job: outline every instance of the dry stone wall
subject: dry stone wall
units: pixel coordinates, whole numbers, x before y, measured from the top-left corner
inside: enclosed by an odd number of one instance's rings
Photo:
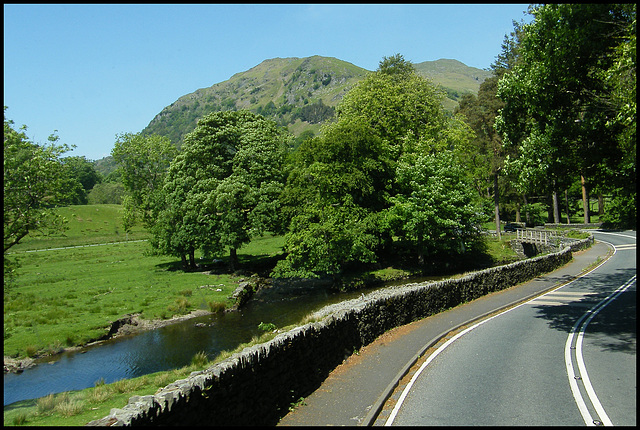
[[[572,248],[578,249],[593,242],[592,238],[577,242],[557,252],[502,266],[475,272],[458,279],[450,279],[432,283],[416,283],[382,289],[355,299],[324,307],[312,316],[316,321],[280,334],[268,342],[250,347],[203,371],[196,372],[161,389],[154,395],[132,397],[123,409],[113,409],[107,417],[88,423],[93,425],[275,425],[287,412],[291,404],[313,392],[336,366],[356,350],[368,344],[389,329],[432,315],[491,292],[501,290],[531,279],[562,266],[572,259]]]

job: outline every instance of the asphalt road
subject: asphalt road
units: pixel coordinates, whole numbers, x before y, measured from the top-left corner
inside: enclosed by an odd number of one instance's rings
[[[385,425],[627,425],[636,426],[636,240],[634,231],[612,233],[594,232],[594,238],[615,248],[615,255],[586,275],[534,299],[474,324],[453,335],[421,360],[411,378],[388,403]]]
[[[605,260],[612,254],[612,247],[597,240],[591,248],[573,254],[572,262],[549,273],[513,287],[486,295],[468,303],[388,331],[373,342],[348,358],[332,372],[317,390],[307,397],[279,422],[278,426],[323,426],[384,425],[401,392],[424,360],[454,333],[474,324],[481,320],[571,282],[592,268],[595,263]]]

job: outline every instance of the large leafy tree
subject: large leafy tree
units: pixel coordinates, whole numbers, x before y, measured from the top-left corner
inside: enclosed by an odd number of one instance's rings
[[[497,97],[498,82],[505,73],[513,68],[517,59],[517,52],[520,24],[514,22],[515,30],[504,38],[501,52],[492,66],[493,75],[481,84],[477,96],[471,93],[464,95],[454,113],[462,115],[465,121],[474,132],[473,138],[467,140],[468,147],[459,146],[457,152],[465,166],[466,171],[479,195],[483,198],[493,197],[496,231],[500,238],[500,190],[508,187],[504,179],[503,168],[505,153],[501,136],[495,128],[495,118],[504,106],[504,102]]]
[[[351,265],[377,262],[393,248],[392,233],[401,234],[413,248],[409,251],[425,255],[425,244],[431,238],[424,232],[436,230],[442,226],[433,217],[411,231],[399,228],[420,214],[421,204],[414,199],[425,185],[397,180],[416,161],[424,161],[419,157],[442,152],[450,152],[460,141],[468,138],[468,128],[460,121],[446,115],[441,105],[443,93],[427,80],[418,76],[412,66],[400,54],[381,61],[379,70],[368,76],[346,95],[336,109],[336,121],[324,128],[320,137],[304,141],[294,157],[284,196],[291,221],[285,242],[286,260],[280,262],[275,271],[275,276],[317,276],[321,274],[338,275]],[[429,191],[435,200],[450,201],[444,194],[457,191],[449,187],[433,186]],[[446,212],[454,224],[464,218],[471,220],[466,209]],[[455,227],[447,231],[454,235],[465,235],[467,230]],[[451,207],[460,208],[465,205],[455,203]],[[436,249],[439,243],[429,243]]]
[[[403,156],[397,168],[397,183],[401,191],[391,198],[392,205],[387,213],[387,220],[393,232],[400,240],[408,243],[410,251],[415,253],[419,264],[424,266],[427,259],[441,263],[463,253],[470,248],[474,248],[478,239],[477,224],[482,221],[474,204],[474,191],[467,183],[463,169],[454,159],[452,152],[444,151],[436,153],[416,153]]]
[[[117,168],[125,191],[123,202],[125,213],[123,219],[126,232],[140,218],[146,227],[151,227],[156,221],[158,209],[158,201],[166,172],[170,163],[175,157],[178,151],[168,138],[156,135],[144,136],[139,133],[123,133],[118,136],[111,154],[117,164]]]
[[[495,118],[502,106],[502,102],[496,96],[498,77],[494,76],[482,82],[477,96],[470,94],[464,96],[454,112],[465,116],[465,120],[474,132],[474,137],[468,140],[467,148],[459,147],[458,153],[467,168],[467,172],[477,193],[483,198],[487,199],[493,196],[495,220],[498,237],[500,237],[500,213],[499,208],[500,196],[499,181],[502,170],[504,157],[501,137],[494,128]]]
[[[608,69],[602,70],[600,76],[610,90],[603,101],[608,111],[606,129],[615,136],[616,145],[610,153],[604,155],[605,159],[596,175],[600,179],[597,183],[598,191],[612,193],[611,207],[607,210],[603,220],[608,224],[618,227],[636,227],[637,220],[636,197],[636,44],[636,3],[622,5],[620,15],[627,19],[617,21],[614,36],[618,44],[611,55],[612,63]]]
[[[615,61],[615,50],[620,44],[621,29],[628,29],[631,21],[635,22],[635,7],[631,14],[626,4],[553,4],[540,6],[530,9],[535,21],[522,27],[518,63],[500,82],[498,94],[506,103],[496,123],[507,144],[516,146],[520,155],[507,161],[507,166],[519,174],[519,182],[524,187],[541,179],[548,185],[554,198],[554,221],[559,222],[557,191],[568,187],[576,176],[582,176],[585,196],[598,174],[606,170],[616,171],[622,155],[619,149],[616,128],[607,126],[617,115],[608,107],[612,88],[600,72],[610,70]],[[588,219],[588,206],[584,216]]]
[[[450,143],[444,135],[448,127],[449,120],[441,104],[445,94],[429,81],[416,73],[411,64],[400,55],[382,59],[378,71],[368,75],[346,94],[336,109],[337,120],[343,122],[355,120],[361,121],[368,125],[389,147],[391,157],[397,159],[403,151],[412,151],[411,145],[420,140],[432,142],[432,150],[438,151],[448,147]]]
[[[77,192],[72,202],[74,204],[88,204],[88,193],[93,189],[95,185],[101,182],[101,178],[99,174],[95,169],[94,164],[83,156],[72,156],[70,157],[63,157],[62,162],[69,171],[69,175],[77,180],[81,186],[77,188]]]
[[[284,162],[292,137],[272,121],[247,111],[224,111],[210,114],[200,119],[194,131],[185,136],[181,152],[170,165],[163,187],[164,207],[153,230],[155,238],[154,246],[166,253],[182,256],[185,263],[185,255],[190,255],[190,265],[194,266],[193,253],[200,248],[206,255],[217,254],[228,248],[230,255],[230,265],[233,270],[237,265],[237,249],[267,231],[278,231],[281,222],[279,202],[279,196],[284,185]]]
[[[13,126],[13,121],[6,118],[6,108],[5,106],[4,125],[4,146],[3,157],[4,175],[3,179],[4,191],[3,205],[4,219],[4,260],[5,276],[10,268],[6,255],[8,250],[19,243],[28,233],[37,232],[45,235],[58,232],[64,229],[65,221],[52,210],[57,206],[69,202],[69,190],[75,190],[79,184],[75,179],[69,176],[69,172],[61,161],[61,155],[70,150],[69,145],[57,143],[58,139],[57,135],[51,135],[47,144],[41,145],[31,142],[25,134],[26,127],[16,130]]]
[[[280,276],[314,277],[323,274],[339,275],[349,264],[375,262],[377,249],[382,243],[379,224],[379,213],[385,206],[393,175],[387,147],[377,135],[364,122],[355,120],[347,123],[340,121],[325,128],[322,136],[304,141],[294,155],[286,187],[283,194],[284,212],[290,221],[285,243],[286,259],[279,262],[274,274]]]

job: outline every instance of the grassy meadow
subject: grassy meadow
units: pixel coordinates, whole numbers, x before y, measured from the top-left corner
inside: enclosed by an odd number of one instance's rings
[[[112,322],[127,314],[140,312],[143,319],[166,319],[200,309],[216,311],[234,304],[228,298],[238,285],[239,276],[227,273],[211,274],[207,271],[185,272],[175,269],[181,262],[175,257],[151,255],[144,230],[138,228],[128,235],[129,242],[112,243],[126,238],[121,229],[121,209],[117,204],[62,207],[58,210],[70,219],[68,232],[55,237],[29,237],[9,256],[20,263],[15,278],[4,292],[4,355],[14,357],[36,356],[55,352],[66,347],[84,344],[107,333]],[[240,261],[279,252],[283,239],[266,236],[239,250]],[[89,244],[94,246],[70,247]]]
[[[123,209],[121,205],[109,204],[101,204],[99,205],[75,205],[57,208],[56,212],[67,220],[67,230],[52,236],[43,236],[37,233],[31,233],[23,239],[21,243],[11,248],[11,252],[17,253],[23,251],[83,245],[146,239],[149,234],[140,226],[134,226],[128,234],[122,228]]]

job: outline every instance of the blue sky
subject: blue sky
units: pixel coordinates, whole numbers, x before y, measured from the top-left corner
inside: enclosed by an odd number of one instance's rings
[[[318,55],[337,58],[374,71],[383,57],[399,53],[414,63],[445,58],[458,60],[469,66],[487,69],[500,52],[504,36],[513,30],[512,21],[532,21],[525,13],[528,4],[415,4],[399,5],[283,4],[215,4],[176,5],[164,4],[60,5],[4,4],[4,105],[8,107],[6,115],[16,126],[27,125],[27,137],[41,144],[56,130],[61,142],[77,147],[66,155],[84,156],[93,161],[109,155],[118,133],[141,131],[163,109],[181,96],[229,79],[236,73],[246,71],[267,59]]]

